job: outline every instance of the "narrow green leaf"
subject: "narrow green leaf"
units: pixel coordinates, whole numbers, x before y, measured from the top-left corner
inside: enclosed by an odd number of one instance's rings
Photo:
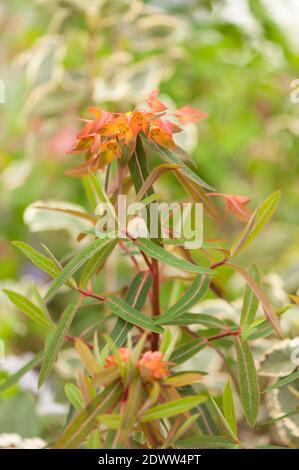
[[[128,304],[134,307],[135,309],[140,311],[145,303],[148,292],[152,284],[152,276],[148,276],[148,272],[139,272],[134,278],[129,287],[126,295],[125,300]],[[126,321],[119,317],[110,335],[112,339],[119,348],[126,342],[128,333],[131,328],[132,328],[132,324]]]
[[[135,239],[134,244],[138,245],[138,248],[149,256],[163,263],[171,266],[177,268],[196,273],[201,274],[207,274],[214,275],[216,272],[208,268],[200,267],[190,262],[175,256],[171,253],[155,243],[148,239],[145,238]]]
[[[9,388],[17,384],[24,375],[29,371],[35,367],[42,362],[44,356],[44,352],[42,351],[37,354],[28,362],[21,368],[16,372],[8,377],[5,381],[0,384],[0,392],[4,391]]]
[[[134,325],[140,326],[142,328],[159,333],[163,333],[163,329],[160,327],[154,324],[153,320],[143,314],[135,308],[131,307],[128,303],[121,299],[115,296],[114,296],[106,300],[108,301],[105,303],[110,307],[114,314],[126,321]]]
[[[254,293],[261,303],[266,317],[280,337],[284,337],[283,336],[278,316],[275,310],[270,304],[266,296],[262,290],[256,282],[248,272],[244,269],[239,266],[229,263],[226,264],[233,269],[241,275]]]
[[[55,329],[55,325],[50,321],[43,311],[32,302],[26,297],[18,293],[8,289],[2,289],[9,298],[14,305],[24,313],[32,320],[39,325],[47,329],[51,330]]]
[[[90,278],[97,272],[102,268],[105,262],[117,244],[119,240],[112,240],[105,246],[104,246],[102,250],[91,257],[84,268],[80,280],[80,284],[79,282],[81,288],[85,288]]]
[[[256,312],[258,307],[259,301],[257,297],[248,284],[246,286],[241,315],[241,323],[240,321],[241,326],[246,328],[252,324],[255,318]],[[252,277],[259,286],[260,283],[260,274],[258,268],[253,264],[250,270],[250,273]]]
[[[244,229],[241,233],[236,239],[233,243],[231,250],[231,256],[235,256],[245,249],[250,242],[259,234],[273,214],[278,204],[281,195],[281,191],[276,191],[269,196],[266,200],[261,203],[253,213]]]
[[[182,297],[161,316],[155,320],[156,324],[162,324],[169,321],[174,319],[180,316],[188,310],[202,298],[203,298],[207,291],[209,286],[209,278],[205,275],[198,275],[192,284]]]
[[[78,387],[71,383],[67,383],[64,387],[64,391],[66,396],[75,409],[78,411],[82,410],[84,407],[84,400],[81,391]]]
[[[298,370],[294,372],[286,377],[284,377],[276,382],[272,385],[263,390],[263,393],[266,393],[272,391],[272,390],[280,388],[298,379],[299,379],[299,372]]]
[[[39,377],[38,386],[41,387],[48,377],[57,358],[59,352],[64,340],[64,336],[66,335],[82,299],[78,298],[71,302],[68,306],[63,313],[59,321],[57,328],[51,338],[45,349],[45,356],[40,373]]]
[[[110,413],[112,414],[102,414],[97,417],[97,421],[107,426],[108,428],[117,430],[118,429],[119,429],[121,422],[121,416],[118,414]]]
[[[51,285],[45,297],[45,298],[49,298],[53,296],[61,286],[93,256],[106,246],[111,240],[108,238],[104,238],[102,239],[98,239],[93,242],[87,246],[72,259],[64,268],[56,278]]]
[[[176,363],[176,364],[180,364],[184,362],[191,357],[192,357],[199,352],[204,348],[205,344],[204,340],[199,338],[195,340],[191,341],[184,345],[176,349],[170,357],[170,361]]]
[[[138,193],[144,184],[149,175],[147,164],[147,159],[145,151],[140,137],[138,135],[136,142],[136,150],[133,154],[128,163],[130,172],[133,182],[136,193]],[[153,194],[153,190],[152,187],[149,187],[146,192],[146,196],[149,196]]]
[[[163,322],[163,325],[168,325],[166,324],[181,326],[185,326],[193,324],[199,324],[205,326],[206,328],[210,328],[225,329],[227,325],[225,322],[211,315],[204,314],[200,313],[196,314],[189,313],[185,313],[181,316],[172,320],[166,321],[168,322]]]
[[[210,399],[217,414],[224,428],[230,437],[234,440],[238,439],[237,438],[236,434],[233,429],[232,429],[230,424],[227,420],[226,418],[217,404],[215,400],[211,395],[210,398]]]
[[[15,246],[28,258],[37,266],[53,278],[59,276],[60,270],[55,263],[55,262],[31,247],[31,246],[23,242],[18,241],[14,241],[11,243]]]
[[[233,395],[231,387],[230,380],[228,380],[225,387],[223,395],[223,412],[224,416],[230,427],[233,433],[233,436],[237,437],[237,423],[235,415],[234,403],[233,399]]]
[[[148,422],[150,421],[178,415],[178,414],[183,413],[191,409],[196,407],[207,400],[207,395],[198,395],[196,396],[191,396],[169,401],[165,403],[157,405],[147,410],[141,418],[141,422]]]
[[[244,414],[250,426],[254,426],[259,411],[260,395],[258,380],[254,362],[252,354],[247,342],[239,338],[235,338],[235,346],[237,355],[238,373],[239,377],[240,395]]]
[[[77,447],[84,440],[97,424],[97,416],[105,413],[112,409],[118,402],[123,392],[123,390],[119,382],[114,382],[98,395],[81,411],[76,415],[68,425],[58,440],[53,447],[59,449],[72,449]]]
[[[199,435],[190,437],[177,441],[176,446],[180,449],[237,449],[239,446],[234,442],[230,439],[224,436],[218,435]]]
[[[149,142],[147,141],[149,147],[168,163],[175,164],[179,165],[181,167],[177,170],[181,173],[186,177],[200,186],[209,190],[214,191],[215,189],[208,184],[203,180],[192,170],[176,155],[182,152],[179,146],[176,153],[165,148],[161,147],[152,140]]]

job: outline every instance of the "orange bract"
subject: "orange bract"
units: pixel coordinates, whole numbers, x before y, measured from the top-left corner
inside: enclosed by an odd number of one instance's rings
[[[127,155],[132,155],[135,149],[137,135],[141,133],[150,140],[152,140],[158,145],[173,151],[177,148],[172,136],[173,134],[181,131],[181,129],[176,123],[169,120],[167,116],[175,116],[181,124],[195,122],[208,116],[207,114],[193,108],[186,106],[172,113],[167,113],[167,108],[158,98],[159,89],[152,91],[145,101],[149,109],[136,109],[132,112],[118,113],[111,113],[95,107],[89,107],[88,110],[94,117],[95,119],[85,120],[85,125],[78,133],[76,137],[76,142],[69,152],[86,152],[86,162],[68,173],[77,176],[81,176],[91,171],[103,168],[113,160],[122,156],[123,152]]]
[[[146,378],[151,379],[162,379],[168,376],[169,372],[167,368],[168,362],[163,361],[163,354],[159,351],[148,351],[143,354],[141,359],[139,360],[138,365],[142,373]]]

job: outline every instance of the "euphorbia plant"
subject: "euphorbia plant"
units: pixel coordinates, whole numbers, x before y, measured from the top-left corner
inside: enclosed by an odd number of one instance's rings
[[[221,227],[229,214],[241,224],[240,233],[230,248],[222,241],[205,241],[202,246],[189,246],[184,239],[175,236],[175,223],[165,231],[165,220],[159,214],[157,235],[151,237],[150,222],[146,219],[147,237],[141,237],[136,227],[139,218],[131,214],[128,224],[116,235],[111,236],[108,219],[103,223],[97,214],[52,207],[47,209],[62,211],[90,222],[90,229],[78,235],[78,241],[85,246],[64,265],[48,249],[45,255],[22,242],[13,242],[30,260],[54,279],[44,298],[34,288],[34,298],[30,300],[15,292],[5,290],[11,301],[27,315],[49,331],[45,347],[23,370],[8,380],[8,386],[29,369],[41,363],[39,387],[48,379],[62,347],[75,347],[82,363],[76,384],[66,384],[65,391],[71,404],[72,416],[54,447],[71,448],[79,446],[96,447],[165,448],[212,447],[241,448],[234,408],[234,394],[239,394],[245,418],[249,426],[254,426],[258,415],[260,396],[258,380],[251,349],[251,341],[272,334],[282,336],[277,313],[261,289],[259,270],[254,266],[249,270],[237,266],[233,260],[259,233],[274,211],[279,199],[279,192],[273,193],[253,211],[247,207],[249,200],[246,196],[222,194],[203,181],[187,161],[187,153],[175,144],[173,134],[181,131],[181,125],[194,123],[208,116],[204,113],[189,106],[171,112],[158,98],[158,90],[154,90],[145,101],[129,112],[110,113],[94,107],[89,109],[94,119],[87,119],[71,151],[85,154],[85,161],[67,173],[72,176],[82,178],[94,210],[99,203],[105,204],[115,221],[122,215],[117,212],[117,199],[123,194],[134,202],[142,202],[147,215],[151,210],[151,204],[159,199],[153,188],[160,175],[172,171],[188,196],[187,202],[202,202],[205,215]],[[217,277],[223,265],[242,276],[247,285],[239,321],[223,320],[216,316],[193,312],[208,292],[221,297],[225,295]],[[224,366],[235,386],[228,380],[222,397],[214,398],[200,383],[204,373],[196,369],[185,371],[184,363],[203,349],[213,347],[220,352]],[[132,277],[118,296],[109,292],[98,292],[95,283],[98,278],[105,275],[106,261],[117,245],[122,249],[132,267]],[[97,305],[102,316],[113,321],[101,329],[95,324],[75,337],[69,332],[73,319],[79,310],[89,304]],[[61,315],[56,325],[52,320],[47,307],[63,285],[73,292],[73,300]],[[179,280],[184,290],[165,307],[161,307],[161,293],[164,283]],[[154,167],[147,157],[154,154],[166,162]],[[225,200],[224,217],[214,202],[218,198]],[[259,304],[265,316],[255,318]],[[227,360],[228,356],[235,359],[236,368]]]

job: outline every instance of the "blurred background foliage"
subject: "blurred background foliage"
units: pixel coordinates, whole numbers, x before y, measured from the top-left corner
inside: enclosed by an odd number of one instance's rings
[[[39,219],[26,209],[34,201],[52,199],[73,202],[88,209],[81,181],[64,176],[64,172],[79,162],[78,157],[66,154],[80,125],[79,118],[86,117],[86,106],[93,104],[111,110],[126,110],[143,98],[154,88],[160,87],[162,100],[174,108],[189,103],[209,113],[210,118],[197,126],[189,125],[179,141],[192,155],[202,177],[221,192],[248,195],[252,200],[252,207],[276,189],[282,188],[282,199],[277,214],[265,231],[240,260],[246,267],[253,258],[262,268],[271,298],[280,306],[287,298],[287,293],[296,293],[299,286],[299,162],[298,158],[299,104],[291,103],[292,81],[298,77],[299,55],[299,6],[297,0],[150,0],[12,0],[0,2],[0,78],[5,82],[6,102],[0,105],[0,196],[1,219],[0,250],[0,288],[16,285],[16,290],[27,292],[33,281],[43,287],[47,279],[12,248],[10,240],[23,240],[38,248],[42,240],[60,259],[76,247],[75,235],[78,230],[73,220],[46,217]],[[41,434],[48,438],[57,421],[48,421],[50,415],[64,415],[65,407],[54,400],[62,399],[62,385],[58,383],[44,392],[48,398],[39,395],[38,420],[32,410],[32,387],[14,388],[1,395],[0,418],[0,431],[15,431],[27,436]],[[24,351],[38,351],[45,334],[20,315],[1,293],[0,336],[6,342],[6,353],[11,355],[11,370],[22,362]],[[225,226],[216,229],[206,222],[205,239],[221,237],[230,240],[241,226],[229,219]],[[161,180],[158,191],[170,199],[185,198],[171,174]],[[125,265],[118,268],[118,280],[114,280],[113,265],[109,266],[104,283],[118,287],[126,282],[127,273]],[[224,273],[225,287],[236,301],[241,291],[237,282]],[[24,417],[8,424],[6,419],[17,406]],[[70,361],[59,365],[61,377],[69,375]],[[298,335],[298,321],[290,336]],[[60,313],[61,307],[59,298],[54,305]],[[50,412],[45,403],[52,403]]]

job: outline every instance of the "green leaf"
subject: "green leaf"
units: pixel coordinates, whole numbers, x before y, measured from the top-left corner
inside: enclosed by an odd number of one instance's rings
[[[230,423],[229,423],[217,404],[215,400],[211,395],[210,398],[210,399],[215,410],[224,428],[228,434],[233,440],[237,440],[237,438],[236,434],[231,427]]]
[[[51,285],[45,297],[45,298],[49,298],[53,296],[62,285],[77,271],[94,255],[106,246],[112,240],[108,238],[104,238],[102,239],[98,239],[93,242],[87,246],[72,259],[64,268],[56,278]]]
[[[126,302],[137,310],[141,310],[146,300],[147,295],[152,283],[152,276],[148,276],[148,272],[144,271],[139,273],[135,276],[128,289],[125,299]],[[116,323],[110,335],[112,339],[119,348],[126,342],[128,333],[131,328],[132,328],[132,324],[127,322],[121,318],[118,318]]]
[[[58,440],[53,447],[59,449],[72,449],[77,447],[84,440],[97,424],[97,416],[105,413],[112,409],[118,402],[123,392],[123,390],[119,382],[114,382],[98,395],[81,411],[76,415],[68,425]]]
[[[111,429],[119,429],[121,422],[121,417],[119,414],[115,414],[111,413],[112,414],[104,414],[100,415],[97,417],[97,421],[98,421],[106,426]]]
[[[91,257],[84,268],[80,280],[80,284],[79,282],[81,288],[85,288],[90,278],[97,272],[102,268],[105,262],[117,244],[119,240],[112,240],[105,246],[104,246],[102,250]]]
[[[272,391],[272,390],[280,388],[298,379],[299,379],[299,371],[295,371],[295,372],[279,380],[272,385],[263,390],[263,393],[266,393]]]
[[[78,387],[71,383],[67,383],[66,385],[65,383],[64,390],[65,394],[70,402],[77,411],[83,410],[84,406],[84,400],[81,391]]]
[[[78,353],[82,363],[87,371],[88,371],[90,375],[94,375],[98,372],[100,371],[100,366],[92,353],[86,343],[83,342],[81,338],[75,338],[75,346],[77,353]]]
[[[77,298],[72,302],[68,306],[63,313],[59,321],[57,328],[51,338],[45,349],[45,355],[41,370],[39,376],[38,387],[41,387],[48,377],[55,362],[57,358],[59,352],[64,340],[64,336],[66,335],[81,301],[81,298]]]
[[[192,357],[199,352],[205,347],[205,343],[203,339],[200,338],[195,340],[191,341],[184,345],[176,349],[172,355],[170,357],[170,361],[176,363],[176,364],[180,364],[184,362],[191,357]]]
[[[29,245],[25,243],[18,241],[14,241],[11,243],[15,246],[37,266],[53,278],[57,277],[59,275],[60,271],[55,262],[39,252],[34,249]]]
[[[179,165],[180,167],[178,170],[178,172],[182,173],[184,176],[200,186],[209,190],[214,191],[215,189],[208,184],[203,180],[180,159],[177,155],[182,153],[181,149],[178,146],[178,151],[175,153],[165,148],[159,146],[152,140],[149,142],[147,139],[147,143],[151,149],[160,155],[167,163]]]
[[[239,338],[235,338],[235,346],[237,355],[238,373],[239,377],[240,395],[244,414],[250,426],[254,426],[259,411],[260,395],[258,380],[254,362],[252,354],[247,342]]]
[[[205,275],[198,275],[192,284],[183,296],[171,307],[161,316],[154,321],[158,324],[162,324],[169,321],[174,319],[180,316],[184,313],[201,299],[206,293],[208,289],[209,285],[209,278]]]
[[[197,436],[193,436],[180,440],[176,442],[176,446],[180,449],[236,449],[240,447],[237,444],[228,438],[224,436],[218,435],[199,435]]]
[[[0,392],[1,392],[17,384],[24,375],[29,371],[35,367],[42,362],[44,356],[44,352],[42,351],[37,354],[28,362],[21,368],[16,372],[8,377],[5,381],[0,384]]]
[[[236,239],[233,243],[231,250],[231,257],[235,256],[245,249],[250,242],[259,234],[273,214],[278,204],[281,195],[281,191],[276,191],[269,196],[266,200],[261,203],[253,213],[244,229],[241,233]]]
[[[137,136],[136,145],[136,149],[128,163],[130,172],[133,182],[136,193],[138,193],[144,184],[149,175],[147,164],[147,159],[146,155],[140,136]],[[146,196],[149,196],[153,194],[153,190],[152,187],[149,187],[146,192]]]
[[[190,262],[175,256],[171,253],[167,251],[163,248],[150,240],[145,238],[135,239],[134,244],[138,245],[138,248],[149,256],[161,262],[171,266],[175,268],[186,270],[186,271],[201,274],[209,274],[214,275],[216,272],[208,268],[200,267]]]
[[[115,296],[114,296],[106,300],[107,307],[110,307],[114,314],[126,321],[134,325],[140,326],[142,328],[159,333],[163,333],[163,329],[160,327],[154,324],[153,320],[143,314],[135,308],[130,306],[127,302]]]
[[[225,387],[223,395],[223,412],[224,416],[230,427],[232,431],[234,436],[237,437],[237,423],[235,415],[234,403],[233,399],[233,395],[231,387],[230,380],[228,380]]]
[[[8,289],[2,289],[9,298],[14,305],[24,313],[32,320],[39,325],[47,329],[51,330],[55,329],[55,325],[49,319],[42,310],[38,307],[26,297],[18,293]]]
[[[225,322],[211,315],[204,314],[200,313],[196,314],[189,313],[186,313],[178,318],[173,319],[163,323],[163,325],[170,324],[170,325],[185,326],[195,324],[199,324],[205,326],[206,328],[210,328],[225,329],[227,325]]]
[[[241,321],[240,323],[242,328],[248,328],[254,321],[259,302],[257,297],[248,284],[246,286],[241,315]],[[253,264],[250,270],[250,273],[252,277],[259,286],[260,283],[260,274],[258,268]]]
[[[196,407],[207,400],[207,395],[198,395],[196,396],[191,396],[169,401],[165,403],[157,405],[147,410],[141,418],[141,422],[147,422],[168,417],[175,416],[179,414],[190,410],[191,409]]]
[[[279,321],[278,315],[275,310],[270,304],[267,298],[263,292],[260,287],[256,282],[246,270],[236,265],[229,263],[226,264],[233,269],[241,275],[254,293],[261,303],[267,320],[271,323],[274,329],[281,338],[283,335]]]

